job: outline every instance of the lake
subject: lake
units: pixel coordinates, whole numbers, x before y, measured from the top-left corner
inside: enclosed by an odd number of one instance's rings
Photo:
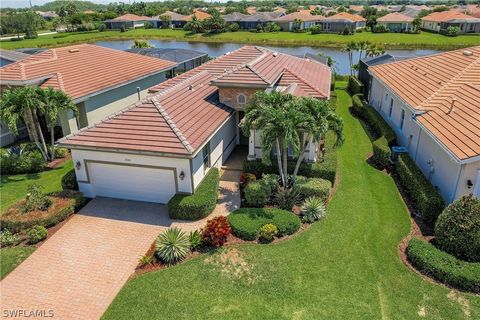
[[[155,40],[153,39],[148,42],[155,47],[162,48],[179,48],[196,50],[207,53],[209,56],[216,57],[239,48],[246,44],[230,43],[207,43],[191,42],[171,40]],[[348,54],[337,48],[299,46],[295,47],[281,46],[263,46],[274,50],[294,55],[302,55],[306,53],[322,53],[333,58],[337,63],[337,72],[341,74],[349,74],[349,68]],[[428,55],[441,52],[437,50],[429,50],[419,49],[417,50],[387,50],[386,52],[398,57],[412,57]],[[125,40],[121,41],[102,41],[96,42],[97,45],[122,50],[130,49],[133,44],[134,40]],[[358,52],[354,56],[354,61],[358,61]]]

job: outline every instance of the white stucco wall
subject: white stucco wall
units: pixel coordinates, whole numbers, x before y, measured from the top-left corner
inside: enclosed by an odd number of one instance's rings
[[[439,22],[427,21],[422,20],[421,23],[421,28],[428,30],[434,31],[438,32],[440,29],[440,24]]]
[[[220,168],[224,162],[228,159],[228,157],[235,147],[236,143],[236,118],[234,113],[232,115],[210,140],[210,161],[211,167],[216,167]],[[193,183],[195,189],[197,187],[209,170],[204,170],[202,149],[201,149],[192,161]]]
[[[92,151],[86,150],[72,149],[72,157],[74,165],[79,161],[81,165],[80,169],[75,169],[77,179],[80,191],[88,197],[93,197],[95,194],[91,184],[87,182],[89,181],[87,174],[88,161],[98,161],[119,164],[123,164],[128,166],[137,165],[171,168],[176,168],[176,179],[179,192],[188,193],[192,193],[192,180],[190,168],[190,163],[189,159],[183,158],[173,158],[161,156],[140,155],[116,152]],[[178,177],[183,170],[186,177],[182,180]]]

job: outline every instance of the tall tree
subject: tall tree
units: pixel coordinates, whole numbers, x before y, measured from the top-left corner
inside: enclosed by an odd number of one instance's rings
[[[352,77],[354,74],[354,69],[353,56],[354,52],[358,50],[358,46],[356,42],[352,41],[345,44],[342,49],[343,52],[347,52],[349,60],[350,74]]]

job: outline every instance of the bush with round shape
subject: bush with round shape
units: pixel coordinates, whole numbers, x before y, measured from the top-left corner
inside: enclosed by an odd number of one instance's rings
[[[249,241],[255,240],[258,238],[261,227],[267,224],[272,224],[276,226],[278,231],[277,236],[281,237],[295,233],[300,227],[301,223],[300,218],[291,212],[274,208],[240,208],[231,213],[228,217],[228,220],[231,226],[233,234],[241,239]]]
[[[284,210],[291,211],[294,205],[297,204],[300,198],[300,194],[297,190],[296,188],[290,188],[286,189],[280,190],[276,193],[275,198],[275,203],[279,208]]]
[[[251,182],[256,180],[256,178],[255,174],[251,173],[242,173],[240,176],[240,183],[245,185]]]
[[[269,186],[265,184],[260,180],[256,180],[247,184],[244,190],[245,198],[246,202],[249,206],[256,207],[262,207],[267,204],[271,196],[271,191]]]
[[[330,195],[332,187],[332,183],[328,180],[317,178],[312,178],[298,177],[295,186],[296,190],[299,194],[300,199],[306,199],[310,197],[320,197],[323,201],[327,201]]]
[[[3,247],[15,245],[20,242],[20,237],[18,234],[14,234],[8,230],[6,229],[0,232],[0,246]]]
[[[271,192],[272,193],[278,189],[280,182],[280,176],[276,174],[262,174],[262,178],[261,180],[264,185],[268,186]]]
[[[324,203],[320,198],[316,197],[308,197],[304,202],[302,206],[302,219],[303,221],[308,223],[312,223],[323,218],[326,214],[326,208]]]
[[[278,228],[273,224],[269,223],[270,224],[266,224],[261,227],[259,233],[259,237],[260,241],[265,242],[272,242],[275,236],[278,232]]]
[[[174,227],[168,229],[160,234],[157,238],[155,242],[155,251],[160,260],[168,264],[172,264],[177,262],[185,258],[188,253],[190,249],[190,245],[189,236],[185,232],[178,228]]]
[[[228,30],[231,32],[235,32],[238,31],[240,27],[238,23],[233,23],[228,26]]]
[[[27,231],[27,236],[29,245],[30,244],[35,244],[47,238],[48,233],[47,229],[44,226],[36,225],[28,230]]]
[[[219,216],[212,219],[208,220],[205,226],[201,232],[202,243],[209,246],[218,247],[222,246],[227,240],[231,232],[231,228],[229,223],[226,217],[222,216]]]
[[[27,187],[27,191],[26,200],[21,210],[25,213],[36,210],[41,211],[46,211],[52,204],[52,200],[46,196],[43,192],[43,187],[38,184],[32,184]]]
[[[202,240],[200,232],[197,230],[190,232],[189,237],[190,245],[192,250],[198,249],[202,244]]]
[[[75,169],[73,169],[69,171],[62,177],[61,183],[63,191],[64,190],[78,190],[78,185],[76,177]]]
[[[480,200],[472,195],[468,195],[460,198],[448,206],[439,216],[435,225],[435,239],[441,249],[463,260],[475,262],[480,262]]]

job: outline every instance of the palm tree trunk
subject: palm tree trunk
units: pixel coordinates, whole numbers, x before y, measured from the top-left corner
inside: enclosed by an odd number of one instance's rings
[[[277,162],[279,170],[280,176],[281,176],[282,184],[283,185],[285,186],[286,182],[285,175],[283,171],[282,163],[281,159],[281,155],[280,142],[278,138],[276,140],[277,158]]]
[[[284,139],[283,144],[282,156],[283,160],[283,168],[285,179],[284,187],[287,188],[288,178],[288,143]]]
[[[299,170],[300,166],[304,159],[304,154],[309,141],[306,138],[306,134],[303,134],[302,141],[302,143],[299,156],[297,162],[292,176],[292,180],[295,181]]]
[[[43,151],[46,157],[46,160],[48,160],[48,150],[45,141],[40,124],[39,123],[38,118],[35,111],[32,113],[34,120],[36,126],[38,131],[37,130],[43,149]]]
[[[26,125],[30,140],[35,143],[35,144],[40,151],[45,160],[47,160],[47,156],[41,146],[39,142],[39,135],[36,127],[35,124],[34,116],[33,115],[32,110],[29,109],[25,111],[24,117],[25,125]]]
[[[54,128],[53,125],[50,129],[51,141],[51,160],[53,161],[55,159],[55,155],[54,138]]]

